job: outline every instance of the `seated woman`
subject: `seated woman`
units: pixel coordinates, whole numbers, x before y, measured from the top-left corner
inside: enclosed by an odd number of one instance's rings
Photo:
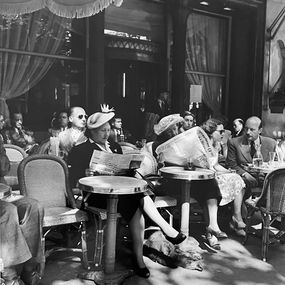
[[[214,170],[217,174],[216,178],[222,195],[222,199],[219,205],[225,205],[233,201],[233,213],[232,220],[229,226],[239,235],[244,236],[245,234],[244,227],[245,229],[245,224],[242,219],[241,210],[243,199],[245,184],[243,180],[240,176],[235,173],[232,173],[227,169],[218,163],[218,158],[220,147],[221,142],[223,138],[223,133],[225,132],[223,124],[219,120],[213,119],[208,119],[201,127],[206,133],[209,137],[212,143],[216,156],[211,159],[210,164],[210,169]]]
[[[194,114],[189,111],[184,111],[182,114],[182,116],[184,120],[182,123],[182,125],[179,129],[179,132],[183,132],[188,130],[195,126],[196,124],[196,119]]]
[[[179,233],[164,220],[157,210],[153,202],[148,193],[140,193],[132,195],[120,195],[118,206],[118,212],[128,221],[133,241],[133,246],[134,256],[137,264],[136,268],[136,272],[140,277],[148,278],[150,274],[144,263],[143,258],[144,221],[143,213],[150,217],[162,230],[165,234],[167,239],[173,243],[178,244],[185,240],[186,236],[181,233]],[[108,142],[110,131],[110,125],[109,121],[115,116],[113,112],[106,113],[98,112],[89,117],[87,121],[87,128],[86,135],[88,139],[87,141],[74,147],[71,151],[68,158],[68,163],[70,166],[70,172],[71,186],[75,186],[79,178],[94,174],[89,169],[89,163],[94,150],[117,153],[122,153],[121,147],[115,142]],[[96,207],[105,208],[106,206],[106,195],[93,194],[87,199],[87,203]]]
[[[206,230],[207,234],[207,238],[211,245],[212,235],[216,236],[218,239],[227,238],[226,233],[222,232],[219,227],[217,220],[218,205],[222,197],[216,180],[212,178],[211,180],[197,181],[191,181],[191,187],[190,192],[191,196],[197,200],[201,206],[205,207],[205,217],[207,220],[207,226]],[[155,151],[158,146],[163,143],[175,136],[179,133],[178,128],[178,124],[184,119],[178,115],[180,114],[173,114],[165,117],[160,120],[158,124],[154,126],[154,130],[157,135],[157,139],[152,146],[153,154],[156,158],[157,155]],[[163,163],[163,159],[160,155],[157,161],[161,164]]]

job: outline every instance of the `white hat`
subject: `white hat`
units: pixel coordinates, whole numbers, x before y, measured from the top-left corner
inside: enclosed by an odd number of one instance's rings
[[[157,134],[155,135],[159,135],[174,125],[178,123],[183,121],[183,118],[179,115],[181,114],[173,114],[166,116],[161,119],[158,123],[159,124],[154,125],[154,132]]]
[[[112,119],[115,115],[115,113],[113,112],[105,113],[101,112],[97,112],[89,116],[87,120],[87,128],[90,129],[95,129],[103,125]]]

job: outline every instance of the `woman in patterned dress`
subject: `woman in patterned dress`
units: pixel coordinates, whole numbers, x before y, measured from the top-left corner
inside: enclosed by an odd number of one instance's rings
[[[225,132],[223,124],[219,120],[213,119],[208,119],[201,127],[208,135],[212,143],[216,156],[210,159],[209,160],[210,168],[216,172],[216,179],[222,195],[222,199],[219,205],[222,206],[227,204],[233,201],[233,212],[232,221],[230,222],[230,226],[238,235],[243,236],[245,235],[245,230],[244,232],[245,224],[242,218],[241,211],[243,199],[245,184],[242,178],[238,174],[234,173],[220,165],[218,161],[220,147],[224,132]]]

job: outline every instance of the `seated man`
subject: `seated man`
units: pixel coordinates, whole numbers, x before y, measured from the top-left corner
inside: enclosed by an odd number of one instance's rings
[[[117,115],[115,115],[111,122],[111,128],[109,140],[110,140],[114,142],[124,142],[124,141],[128,142],[132,142],[132,137],[129,131],[125,129],[123,129],[122,124],[122,120],[121,116]]]
[[[244,131],[243,125],[244,127],[244,121],[242,119],[238,118],[234,120],[233,123],[233,128],[234,132],[233,133],[233,137],[237,137],[243,135],[243,129]]]
[[[262,128],[262,123],[260,118],[254,116],[247,119],[245,126],[244,135],[230,139],[229,139],[228,143],[228,147],[227,162],[226,160],[227,167],[236,170],[237,174],[241,175],[246,184],[248,191],[254,187],[260,186],[259,177],[256,175],[247,171],[246,167],[248,163],[252,163],[254,154],[259,147],[264,161],[269,161],[269,152],[274,152],[276,147],[276,143],[274,139],[267,137],[261,136]],[[250,193],[246,193],[246,197],[250,195]]]
[[[0,200],[0,258],[3,262],[4,268],[2,273],[2,277],[6,285],[14,284],[12,285],[24,284],[21,279],[25,282],[26,285],[36,285],[40,279],[38,272],[40,263],[45,262],[41,245],[43,210],[36,200],[25,198],[21,198],[13,202],[2,200]]]
[[[49,130],[49,134],[50,132],[51,136],[58,136],[59,133],[66,130],[68,127],[68,121],[69,123],[68,116],[68,111],[64,109],[56,113],[54,113],[53,118],[51,122],[51,127]]]
[[[35,140],[33,136],[33,132],[31,131],[26,130],[23,125],[23,117],[21,113],[13,113],[11,117],[11,128],[9,128],[6,132],[7,137],[8,139],[9,140],[4,143],[10,143],[18,146],[24,149],[27,153],[31,153],[33,148],[36,146]],[[10,140],[11,142],[8,141]]]
[[[83,142],[87,140],[84,134],[85,130],[87,117],[86,113],[84,109],[80,107],[71,107],[68,118],[70,124],[70,128],[66,129],[66,130],[59,133],[59,144],[60,150],[62,150],[65,154],[66,157],[70,151],[73,147],[74,146]]]

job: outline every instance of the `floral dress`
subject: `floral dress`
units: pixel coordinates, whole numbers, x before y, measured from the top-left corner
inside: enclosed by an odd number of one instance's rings
[[[218,183],[222,197],[222,201],[221,199],[219,206],[223,206],[229,203],[235,199],[235,198],[245,186],[245,184],[242,178],[238,174],[234,173],[216,173],[216,179]],[[214,169],[214,165],[217,164],[218,160],[218,152],[217,155],[209,160],[211,170],[212,169]]]

